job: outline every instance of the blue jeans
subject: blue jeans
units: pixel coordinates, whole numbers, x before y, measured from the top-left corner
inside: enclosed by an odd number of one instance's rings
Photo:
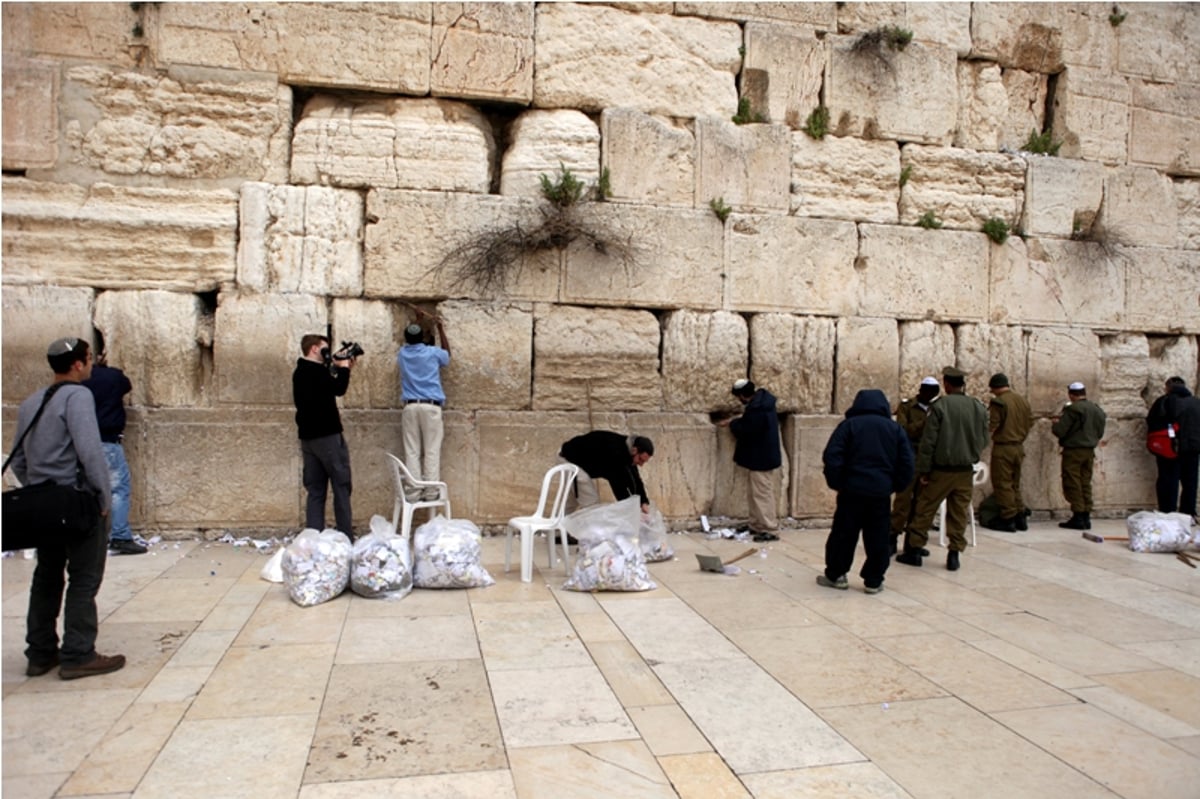
[[[132,540],[132,534],[128,523],[130,506],[131,488],[131,477],[122,444],[104,442],[102,445],[109,473],[112,493],[112,506],[110,511],[111,527],[110,540]]]

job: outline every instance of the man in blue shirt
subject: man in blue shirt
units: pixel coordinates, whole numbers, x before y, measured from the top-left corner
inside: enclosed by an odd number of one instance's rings
[[[424,332],[419,324],[411,324],[405,330],[405,344],[397,354],[403,407],[401,414],[402,435],[405,464],[414,477],[420,480],[440,481],[440,452],[444,435],[442,414],[445,396],[441,383],[440,370],[450,363],[450,346],[440,318],[434,318],[442,348],[424,343]],[[426,489],[426,497],[410,496],[411,501],[436,498],[436,489]]]

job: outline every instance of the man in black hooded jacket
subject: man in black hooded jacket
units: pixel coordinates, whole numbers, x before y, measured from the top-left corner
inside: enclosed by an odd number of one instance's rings
[[[783,465],[776,398],[764,388],[757,388],[749,379],[739,379],[733,384],[732,393],[743,406],[742,416],[717,422],[718,426],[728,426],[736,439],[734,462],[748,472],[748,505],[750,514],[748,529],[756,542],[777,541],[778,520],[776,490],[776,471]]]
[[[1156,455],[1158,478],[1156,482],[1157,506],[1160,512],[1178,512],[1196,516],[1198,478],[1200,474],[1200,400],[1189,391],[1183,378],[1176,376],[1166,380],[1164,394],[1154,402],[1147,416],[1148,431],[1163,430],[1170,424],[1177,424],[1175,459]]]
[[[914,456],[906,433],[891,417],[890,405],[884,393],[877,389],[865,389],[858,392],[852,406],[832,434],[823,454],[824,474],[827,485],[838,493],[832,528],[826,543],[824,574],[816,576],[819,585],[845,590],[848,586],[846,575],[852,563],[860,530],[867,558],[860,572],[867,593],[873,594],[881,591],[890,559],[888,539],[891,495],[905,488],[914,477]]]

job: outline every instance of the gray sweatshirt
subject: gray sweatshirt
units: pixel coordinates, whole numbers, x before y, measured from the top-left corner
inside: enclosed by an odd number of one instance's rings
[[[64,485],[79,485],[92,491],[99,497],[102,510],[107,511],[111,508],[111,484],[99,432],[93,394],[86,388],[76,383],[62,387],[54,394],[38,422],[13,457],[11,467],[15,476],[24,486],[49,481]],[[19,407],[16,434],[18,439],[40,407],[46,389],[42,388],[29,397]],[[77,464],[82,464],[82,478],[77,482]]]

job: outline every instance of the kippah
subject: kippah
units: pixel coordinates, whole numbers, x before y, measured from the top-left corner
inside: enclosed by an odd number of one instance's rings
[[[50,344],[47,350],[47,356],[54,356],[67,354],[75,349],[79,343],[79,339],[72,337],[58,338]]]
[[[1068,386],[1068,390],[1072,392],[1082,392],[1086,389],[1082,382],[1073,382]]]
[[[737,379],[733,385],[733,389],[738,390],[744,388],[750,381],[746,379]]]
[[[405,331],[407,335],[413,336],[417,336],[422,334],[422,328],[417,324],[410,324]]]
[[[927,376],[921,380],[920,385],[925,386],[938,386],[940,385],[936,378],[931,376]]]

